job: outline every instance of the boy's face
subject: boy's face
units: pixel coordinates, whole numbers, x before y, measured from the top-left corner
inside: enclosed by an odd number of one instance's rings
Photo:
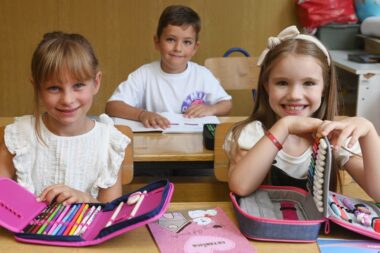
[[[187,25],[177,26],[169,25],[164,28],[160,38],[156,36],[154,37],[155,47],[161,54],[161,67],[164,72],[169,73],[179,73],[183,72],[186,68],[188,62],[196,52],[199,46],[199,43],[196,39],[196,33],[191,25]]]

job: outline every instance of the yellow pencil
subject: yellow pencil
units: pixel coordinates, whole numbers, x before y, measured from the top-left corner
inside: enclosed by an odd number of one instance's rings
[[[70,231],[69,234],[70,236],[73,235],[77,228],[83,218],[84,215],[89,207],[89,204],[86,204],[79,216],[77,220],[75,221],[74,225]]]

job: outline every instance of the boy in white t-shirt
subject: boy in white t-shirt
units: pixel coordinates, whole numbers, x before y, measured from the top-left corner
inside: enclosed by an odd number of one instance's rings
[[[219,116],[228,114],[232,107],[231,97],[224,91],[219,82],[208,69],[189,60],[195,54],[199,46],[198,36],[200,29],[200,19],[197,13],[189,7],[174,5],[166,8],[161,15],[156,34],[154,38],[155,48],[161,53],[161,60],[143,65],[128,76],[128,79],[120,84],[107,103],[105,112],[111,116],[141,121],[145,127],[164,128],[170,127],[170,121],[157,113],[162,112],[182,113],[187,117],[199,117],[211,115]]]

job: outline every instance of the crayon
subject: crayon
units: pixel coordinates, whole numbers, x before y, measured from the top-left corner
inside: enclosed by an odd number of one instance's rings
[[[74,216],[74,215],[76,211],[79,207],[81,205],[73,205],[66,215],[63,219],[61,224],[59,224],[55,230],[54,232],[53,230],[53,235],[63,235],[64,232],[68,224]]]
[[[47,234],[52,235],[57,226],[58,226],[63,218],[66,214],[70,208],[70,205],[66,205],[68,206],[64,206],[64,209],[63,207],[62,211],[54,223],[51,227],[50,230],[47,231]]]
[[[54,210],[48,218],[49,219],[45,220],[43,224],[37,232],[37,234],[42,234],[45,230],[45,229],[56,214],[62,205],[63,204],[58,204]]]
[[[83,218],[83,217],[87,210],[89,206],[88,204],[85,204],[83,209],[81,211],[78,217],[75,221],[74,224],[69,233],[69,235],[74,235],[74,233],[81,222]]]
[[[87,222],[83,227],[81,232],[80,230],[80,234],[81,234],[85,233],[87,229],[91,224],[95,218],[98,213],[100,212],[101,208],[101,206],[98,206],[91,216],[88,220]]]
[[[79,235],[83,227],[87,222],[88,220],[91,216],[94,211],[95,211],[96,207],[94,206],[92,206],[88,212],[87,212],[85,217],[84,217],[82,221],[79,225],[77,229],[74,233],[74,235]]]
[[[80,207],[76,212],[72,220],[71,220],[63,234],[64,236],[69,235],[70,232],[72,227],[73,227],[75,223],[82,211],[85,205],[85,204],[82,203],[80,206]]]
[[[34,229],[33,228],[37,225],[38,221],[44,217],[49,211],[51,207],[52,206],[46,206],[41,213],[36,216],[32,221],[24,230],[25,234],[26,233],[32,232],[30,231]]]
[[[54,204],[50,206],[49,211],[43,216],[45,217],[41,217],[41,219],[37,222],[36,226],[32,229],[31,233],[37,233],[37,232],[43,224],[54,211],[57,205],[55,204]]]
[[[56,214],[55,214],[50,222],[46,228],[43,232],[43,234],[48,234],[48,233],[51,229],[62,212],[63,210],[64,212],[65,206],[61,205],[58,210]]]

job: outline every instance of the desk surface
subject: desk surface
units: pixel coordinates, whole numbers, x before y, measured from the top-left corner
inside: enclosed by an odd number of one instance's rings
[[[117,253],[121,252],[150,253],[159,252],[146,226],[143,226],[112,239],[100,245],[78,249],[59,247],[34,245],[17,242],[13,237],[12,233],[0,227],[0,242],[1,252],[15,253],[16,252],[45,253],[55,252],[59,253],[64,252],[89,252],[93,253],[100,252],[108,252]],[[298,252],[303,253],[308,252],[320,252],[316,243],[279,243],[267,242],[251,241],[254,248],[259,252],[267,253],[278,252]],[[171,203],[169,209],[172,210],[189,209],[204,208],[212,208],[217,206],[223,209],[224,211],[235,224],[237,223],[232,206],[230,202],[179,202],[175,203]],[[360,239],[366,239],[366,238],[354,233],[338,227],[333,226],[330,235],[321,235],[321,237]],[[344,194],[350,196],[369,200],[369,198],[354,182],[344,186]]]
[[[380,74],[380,63],[371,64],[359,63],[351,61],[348,60],[348,54],[357,53],[364,53],[364,51],[360,51],[352,50],[354,51],[344,50],[330,50],[330,53],[333,61],[335,65],[350,72],[358,75],[371,73],[374,74]]]
[[[210,150],[205,149],[203,143],[203,138],[201,133],[171,134],[164,134],[157,132],[147,132],[143,133],[134,133],[134,141],[133,156],[135,162],[167,161],[177,161],[181,162],[186,161],[214,161],[214,152]],[[220,122],[237,122],[246,118],[244,117],[220,117]],[[0,126],[2,126],[13,122],[13,117],[0,117]]]

